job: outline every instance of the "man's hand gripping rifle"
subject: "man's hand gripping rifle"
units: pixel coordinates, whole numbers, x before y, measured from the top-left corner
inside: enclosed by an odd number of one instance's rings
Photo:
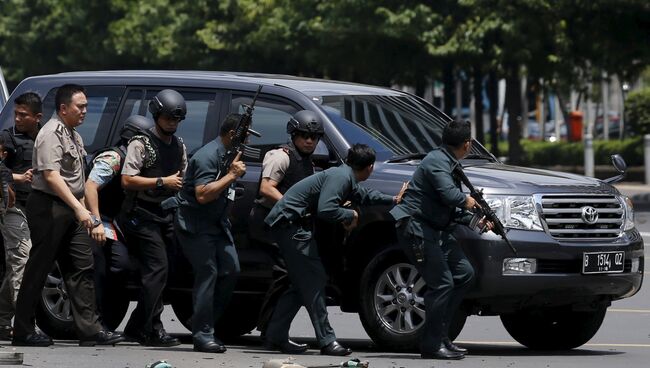
[[[495,213],[491,208],[484,198],[482,190],[476,190],[476,189],[469,180],[460,166],[458,166],[453,172],[470,191],[470,195],[480,205],[475,209],[482,218],[483,216],[485,220],[491,222],[493,225],[492,231],[503,239],[514,253],[517,254],[516,249],[507,237],[507,233],[503,225]]]
[[[252,116],[255,104],[263,85],[260,85],[250,105],[245,105],[245,111],[241,116],[240,120],[235,129],[235,134],[232,139],[230,148],[224,156],[224,168],[229,168],[232,163],[240,152],[246,157],[254,159],[259,159],[262,150],[246,146],[245,142],[248,135],[251,134],[257,137],[261,137],[261,134],[250,128],[252,121]]]

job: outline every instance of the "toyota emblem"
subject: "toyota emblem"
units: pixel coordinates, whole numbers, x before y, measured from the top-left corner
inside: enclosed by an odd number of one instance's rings
[[[581,217],[584,223],[589,224],[595,224],[598,220],[598,214],[597,210],[593,207],[589,206],[584,206],[586,207],[582,207],[582,212]]]

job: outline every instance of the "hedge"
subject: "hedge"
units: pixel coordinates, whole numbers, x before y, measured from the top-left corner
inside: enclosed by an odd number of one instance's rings
[[[559,165],[578,166],[583,165],[584,157],[584,146],[582,142],[569,143],[567,142],[549,142],[522,140],[521,142],[525,156],[522,161],[521,165],[526,166],[539,167]],[[611,155],[617,153],[621,154],[629,166],[634,166],[643,165],[643,138],[639,136],[623,140],[597,140],[593,142],[595,165],[607,165],[611,164]],[[507,156],[508,148],[507,142],[499,142],[500,156]],[[489,150],[490,146],[488,143],[487,147]]]

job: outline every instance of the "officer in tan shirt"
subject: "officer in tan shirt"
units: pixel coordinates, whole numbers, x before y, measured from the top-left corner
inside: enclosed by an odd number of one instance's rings
[[[124,340],[121,334],[103,330],[96,311],[93,277],[93,262],[89,232],[96,225],[83,203],[85,175],[84,158],[86,154],[81,136],[74,129],[83,122],[88,104],[83,86],[69,84],[59,87],[55,96],[56,114],[43,126],[35,140],[33,152],[33,170],[32,190],[27,201],[27,217],[32,239],[32,247],[17,300],[14,327],[13,345],[24,346],[49,346],[53,341],[47,336],[34,330],[34,312],[49,271],[56,260],[61,269],[69,296],[75,328],[79,336],[79,346],[113,345]]]

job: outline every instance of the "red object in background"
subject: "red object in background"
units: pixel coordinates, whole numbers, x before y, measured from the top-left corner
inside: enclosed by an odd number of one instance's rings
[[[573,142],[582,140],[583,124],[583,113],[580,111],[570,111],[569,114],[569,126],[568,135],[569,135],[568,139]]]

